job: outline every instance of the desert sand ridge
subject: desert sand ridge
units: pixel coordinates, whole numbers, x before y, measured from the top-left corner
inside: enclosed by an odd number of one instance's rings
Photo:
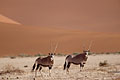
[[[59,45],[57,51],[57,52],[62,53],[68,53],[70,54],[74,52],[81,52],[83,49],[83,45],[84,43],[87,49],[89,44],[92,39],[94,42],[91,49],[92,49],[93,52],[115,52],[120,50],[120,34],[114,33],[107,33],[93,32],[80,30],[59,28],[46,27],[42,27],[28,26],[12,24],[4,23],[0,23],[0,33],[1,31],[0,38],[0,55],[11,55],[26,54],[24,53],[31,54],[44,53],[46,54],[51,51],[50,50],[51,40],[53,43],[54,44],[59,41]]]
[[[6,23],[17,24],[21,24],[7,17],[0,14],[0,22]]]
[[[82,0],[74,0],[76,1],[70,0],[49,0],[46,1],[42,0],[35,0],[37,1],[31,0],[22,0],[18,1],[14,0],[8,0],[6,1],[2,0],[0,3],[0,13],[9,18],[24,25],[41,26],[50,26],[72,28],[72,29],[76,28],[81,30],[81,29],[94,31],[111,32],[119,32],[120,28],[120,1],[118,0],[101,0],[103,1],[89,0],[86,1]]]

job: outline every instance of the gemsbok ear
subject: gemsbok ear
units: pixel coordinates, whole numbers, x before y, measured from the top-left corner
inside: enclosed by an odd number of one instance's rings
[[[90,52],[90,50],[87,51]]]
[[[52,54],[55,55],[56,55],[56,53]]]
[[[50,55],[51,55],[51,53],[47,53]]]

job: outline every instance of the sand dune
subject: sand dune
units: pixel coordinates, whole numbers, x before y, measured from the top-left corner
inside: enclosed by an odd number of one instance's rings
[[[92,49],[91,47],[92,52],[109,52],[120,51],[120,1],[118,0],[101,0],[103,1],[89,0],[86,1],[82,0],[74,0],[76,1],[70,0],[46,0],[48,1],[42,0],[18,0],[20,1],[12,0],[13,1],[9,0],[5,1],[0,1],[0,55],[15,55],[27,53],[27,54],[46,53],[50,52],[50,47],[51,41],[55,47],[56,42],[60,42],[58,47],[57,52],[62,53],[66,53],[81,52],[83,49],[83,43],[88,49],[88,46],[92,40],[93,42]],[[17,25],[17,24],[21,24],[22,25]]]
[[[6,23],[17,24],[21,24],[17,22],[12,20],[13,19],[9,19],[9,18],[4,16],[0,14],[0,22]]]
[[[114,33],[101,33],[97,32],[83,31],[75,29],[58,28],[54,27],[49,27],[27,26],[12,24],[4,23],[0,23],[0,33],[1,31],[0,38],[0,56],[11,55],[15,55],[27,53],[28,54],[46,53],[50,52],[51,41],[52,42],[54,48],[57,42],[59,42],[59,45],[56,52],[63,53],[70,53],[68,54],[75,52],[81,52],[83,49],[83,45],[84,43],[87,49],[89,44],[92,39],[93,43],[91,50],[93,52],[110,52],[119,51],[120,49],[120,34]]]
[[[74,0],[76,1],[70,0],[45,0],[35,0],[37,1],[31,0],[22,0],[18,1],[14,0],[9,0],[5,1],[3,0],[1,1],[0,2],[0,13],[5,16],[9,17],[11,19],[20,23],[24,25],[43,26],[50,26],[71,28],[74,29],[74,28],[92,31],[107,32],[119,32],[120,28],[120,1],[118,0],[104,0],[100,1],[92,0],[85,0],[87,1],[81,0]]]

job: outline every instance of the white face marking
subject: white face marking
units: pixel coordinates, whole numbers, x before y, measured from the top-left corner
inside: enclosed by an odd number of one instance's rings
[[[54,58],[54,55],[51,56]]]
[[[86,52],[86,53],[88,57],[88,53],[90,52]]]
[[[54,55],[52,55],[51,60],[54,60]]]
[[[86,52],[86,57],[88,57],[88,53],[90,52]]]

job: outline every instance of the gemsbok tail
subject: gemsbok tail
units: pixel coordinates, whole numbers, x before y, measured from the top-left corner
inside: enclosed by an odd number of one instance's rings
[[[65,60],[64,67],[64,71],[66,68],[66,62]]]
[[[36,60],[32,68],[32,70],[33,72],[36,66]]]
[[[38,60],[42,58],[40,57],[36,59],[34,64],[32,68],[32,70],[33,72],[35,68]]]
[[[67,59],[68,60],[70,58],[72,58],[72,56],[70,55],[68,55],[65,60],[64,67],[64,71],[68,65]]]

